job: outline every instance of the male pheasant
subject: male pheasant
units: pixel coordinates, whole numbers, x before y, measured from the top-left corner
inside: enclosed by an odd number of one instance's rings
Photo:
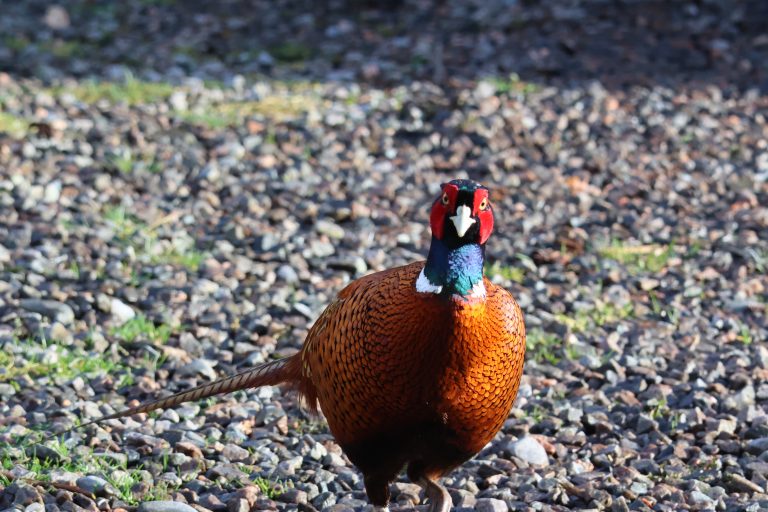
[[[433,512],[449,512],[452,498],[437,480],[481,450],[503,426],[515,399],[522,373],[525,347],[525,333],[522,312],[510,293],[483,277],[485,245],[493,229],[494,217],[488,189],[470,180],[454,180],[444,185],[431,209],[432,242],[427,260],[368,275],[349,284],[325,310],[308,333],[303,349],[291,357],[263,364],[239,374],[96,420],[101,421],[145,412],[240,389],[285,383],[295,387],[314,411],[321,408],[339,445],[363,474],[367,495],[374,506],[385,511],[390,499],[389,485],[406,464],[409,478],[424,488]]]

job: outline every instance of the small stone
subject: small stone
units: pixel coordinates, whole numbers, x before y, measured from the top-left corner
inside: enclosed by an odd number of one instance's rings
[[[322,464],[325,466],[346,466],[344,459],[341,455],[332,452],[323,457]]]
[[[698,507],[710,507],[714,505],[714,500],[702,492],[696,490],[689,492],[688,499],[688,504]]]
[[[36,444],[27,448],[25,452],[27,456],[36,458],[41,461],[48,461],[52,463],[57,464],[62,461],[62,456],[56,451],[46,446],[38,444]]]
[[[202,496],[199,500],[198,504],[203,507],[209,510],[216,512],[224,511],[228,507],[221,500],[217,495],[208,493]]]
[[[61,194],[62,187],[62,183],[58,180],[54,180],[46,185],[44,192],[43,199],[44,203],[50,204],[58,202]]]
[[[46,336],[48,340],[56,341],[63,345],[71,345],[73,341],[73,337],[71,333],[62,323],[58,322],[53,322],[50,327],[46,329]]]
[[[294,489],[289,489],[280,495],[277,499],[282,502],[286,503],[297,504],[304,504],[308,503],[308,497],[306,492],[296,488],[292,488]]]
[[[43,503],[36,502],[25,507],[24,512],[43,512],[46,510],[45,505],[41,504]]]
[[[420,498],[421,488],[419,485],[405,482],[397,482],[393,484],[394,490],[393,494],[401,505],[408,501],[412,505],[416,505],[420,503]]]
[[[248,512],[252,509],[249,503],[246,499],[240,498],[230,499],[227,503],[227,512]]]
[[[299,282],[299,277],[297,273],[292,266],[285,264],[287,265],[282,265],[278,268],[276,273],[278,277],[282,280],[287,283],[292,284]]]
[[[136,317],[136,313],[133,308],[116,298],[111,298],[110,303],[110,308],[109,310],[116,323],[122,324]]]
[[[506,451],[532,465],[545,466],[549,465],[549,460],[544,448],[536,439],[531,436],[526,436],[518,440],[510,443],[506,446]]]
[[[475,511],[484,512],[507,512],[508,508],[506,503],[503,500],[491,498],[482,498],[478,499],[475,505]]]
[[[217,375],[213,367],[213,363],[205,359],[196,359],[176,369],[176,373],[181,376],[192,376],[201,375],[212,381],[216,380]]]
[[[195,508],[183,503],[171,501],[147,501],[139,504],[137,512],[198,512]]]
[[[317,460],[322,460],[328,453],[327,449],[320,443],[314,443],[309,451],[309,455],[312,459]]]
[[[57,5],[53,5],[48,7],[44,17],[44,23],[50,28],[56,30],[62,30],[68,28],[70,25],[70,18],[67,11],[64,7]]]
[[[232,444],[227,444],[222,451],[222,456],[226,458],[232,462],[240,462],[244,461],[248,459],[250,455],[248,451],[236,445]]]
[[[212,480],[215,480],[221,478],[228,481],[247,481],[248,475],[241,470],[237,465],[229,463],[219,463],[207,471],[206,476]]]
[[[644,291],[649,291],[659,287],[660,283],[659,279],[647,278],[641,278],[639,281],[640,288]]]
[[[39,493],[33,486],[17,481],[16,481],[7,486],[4,491],[0,494],[0,498],[4,498],[3,494],[13,501],[8,505],[13,505],[17,507],[25,507],[33,503],[38,503],[42,501]]]
[[[315,228],[320,234],[324,234],[330,238],[339,240],[344,238],[345,232],[343,228],[332,221],[328,220],[323,220],[321,219],[316,222]]]
[[[103,478],[93,475],[89,475],[77,479],[76,484],[79,487],[96,496],[102,496],[119,495],[116,489]]]
[[[188,104],[186,92],[177,90],[172,93],[168,100],[169,103],[172,108],[177,111],[186,111],[188,108]]]
[[[756,395],[755,388],[751,385],[747,385],[734,395],[727,397],[724,401],[724,406],[730,410],[741,411],[745,409],[749,406],[755,404]]]
[[[637,434],[641,434],[646,433],[650,431],[656,431],[658,428],[658,422],[653,419],[649,416],[645,414],[640,414],[638,417],[636,428],[635,430]]]
[[[741,475],[733,474],[727,480],[727,487],[733,492],[761,493],[766,492],[764,488]]]
[[[74,321],[75,317],[73,309],[68,305],[64,303],[52,300],[36,299],[22,299],[19,304],[23,309],[40,314],[50,319],[65,325],[69,325]]]

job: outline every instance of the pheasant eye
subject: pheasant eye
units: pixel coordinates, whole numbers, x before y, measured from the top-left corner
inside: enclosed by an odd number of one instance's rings
[[[443,193],[441,200],[442,204],[444,205],[448,205],[450,200],[448,195],[447,193]]]
[[[486,210],[488,207],[489,203],[487,198],[483,198],[483,199],[480,204],[479,207],[480,210]]]

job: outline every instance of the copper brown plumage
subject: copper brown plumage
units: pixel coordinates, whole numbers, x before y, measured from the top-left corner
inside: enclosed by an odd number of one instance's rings
[[[336,440],[364,476],[366,490],[373,505],[385,508],[389,501],[389,484],[406,465],[409,478],[423,486],[434,510],[445,511],[450,508],[450,496],[436,480],[480,451],[503,426],[515,398],[523,369],[525,335],[522,313],[510,293],[482,277],[484,246],[494,223],[487,188],[459,179],[444,185],[441,196],[434,203],[431,218],[433,239],[428,260],[365,276],[345,287],[311,327],[302,350],[289,358],[268,363],[234,376],[97,420],[121,417],[249,387],[286,383],[298,389],[312,409],[321,409]]]

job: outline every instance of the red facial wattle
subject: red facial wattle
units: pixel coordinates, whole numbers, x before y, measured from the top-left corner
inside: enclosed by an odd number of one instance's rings
[[[479,238],[478,243],[485,244],[489,237],[493,229],[494,220],[490,200],[488,196],[488,191],[483,189],[478,189],[475,193],[473,200],[473,216],[478,217],[479,227]],[[484,205],[485,209],[480,208]]]
[[[459,190],[457,186],[452,184],[445,184],[442,188],[441,196],[437,199],[432,208],[430,216],[430,225],[433,235],[438,239],[443,239],[445,219],[455,208]],[[448,198],[448,203],[444,204],[442,199],[445,194]]]

